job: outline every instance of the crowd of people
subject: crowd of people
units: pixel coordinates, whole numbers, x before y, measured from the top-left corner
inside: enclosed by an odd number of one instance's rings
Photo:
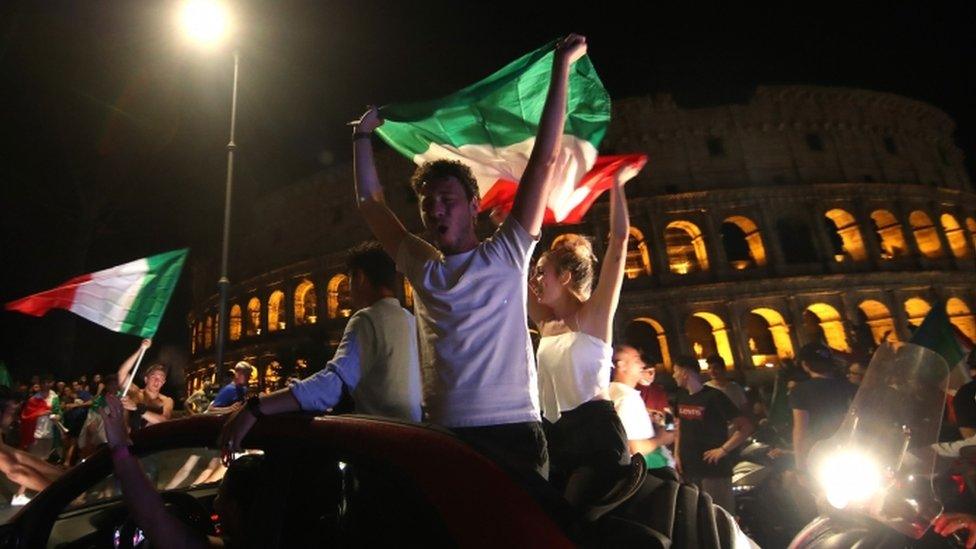
[[[744,388],[719,355],[707,357],[707,372],[697,357],[674,356],[672,375],[633,342],[613,341],[612,329],[624,272],[629,223],[623,184],[610,188],[610,239],[603,257],[597,260],[587,239],[577,235],[562,235],[533,262],[554,171],[558,168],[570,65],[587,51],[585,38],[571,34],[556,47],[550,86],[535,142],[510,211],[490,237],[480,241],[475,231],[479,200],[478,185],[469,168],[459,161],[439,160],[420,165],[411,182],[417,195],[427,240],[408,232],[386,204],[373,160],[371,135],[383,122],[371,107],[353,128],[355,195],[359,210],[378,241],[352,249],[348,261],[354,314],[350,317],[335,355],[321,371],[271,394],[255,395],[248,390],[252,367],[243,361],[234,368],[234,378],[209,401],[204,394],[189,397],[187,409],[228,415],[218,443],[226,466],[243,447],[244,436],[265,416],[297,411],[320,413],[333,409],[347,393],[359,413],[440,424],[499,465],[537,496],[542,486],[564,498],[578,520],[593,521],[629,498],[647,474],[696,484],[732,516],[736,513],[731,478],[738,451],[757,428],[778,431],[783,442],[778,455],[792,454],[798,471],[804,472],[811,447],[837,429],[866,370],[863,361],[844,363],[826,346],[817,342],[801,348],[794,364],[784,364],[774,386]],[[121,399],[115,396],[140,354],[152,343],[148,340],[111,376],[55,384],[50,378],[23,385],[19,435],[0,451],[0,469],[25,489],[38,490],[103,441],[108,443],[125,499],[149,537],[166,547],[211,544],[168,517],[127,448],[129,431],[172,418],[174,400],[160,392],[168,374],[160,364],[140,369],[142,387],[135,383]],[[402,307],[395,297],[397,270],[405,275],[414,289],[414,314]],[[540,336],[536,349],[530,337],[527,317]],[[959,425],[969,437],[976,425]],[[23,490],[15,496],[15,504],[24,502]]]

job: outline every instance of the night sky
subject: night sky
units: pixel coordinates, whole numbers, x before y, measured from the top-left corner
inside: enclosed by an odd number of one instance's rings
[[[600,1],[595,9],[569,8],[568,3],[311,1],[235,2],[241,63],[236,204],[245,204],[349,157],[347,122],[359,115],[365,104],[436,98],[477,80],[518,56],[570,31],[587,35],[593,61],[613,98],[669,91],[683,108],[747,100],[757,84],[812,84],[857,87],[896,93],[929,102],[946,111],[958,124],[957,138],[972,173],[976,143],[974,2],[939,5],[893,3],[855,12],[819,2],[800,12],[792,4],[746,12],[741,6],[676,10],[668,2],[637,8]],[[174,25],[177,3],[157,1],[5,1],[0,8],[0,74],[2,105],[0,184],[3,204],[0,297],[3,303],[53,286],[71,277],[177,247],[191,246],[191,260],[216,260],[219,254],[232,71],[229,50],[201,53],[181,41]],[[0,355],[16,377],[49,371],[63,377],[111,369],[139,344],[135,337],[116,334],[59,311],[39,319],[0,311]],[[153,348],[175,367],[186,360],[185,315],[192,303],[187,276],[183,277]]]

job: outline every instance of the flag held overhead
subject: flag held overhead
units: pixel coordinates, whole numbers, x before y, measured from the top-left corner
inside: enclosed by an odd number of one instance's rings
[[[52,309],[65,309],[113,331],[149,338],[154,336],[180,275],[189,249],[180,249],[144,258],[111,268],[76,277],[55,288],[26,297],[6,304],[5,309],[35,316],[42,316]]]

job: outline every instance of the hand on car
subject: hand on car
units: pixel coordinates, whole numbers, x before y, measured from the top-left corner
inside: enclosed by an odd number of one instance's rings
[[[228,465],[231,459],[232,454],[241,451],[241,444],[243,439],[258,420],[250,411],[242,407],[230,414],[222,429],[218,439],[218,447],[220,448],[224,464]]]
[[[968,531],[965,548],[970,549],[976,547],[976,516],[964,513],[943,513],[933,520],[933,528],[935,532],[945,537],[949,536],[960,530],[964,529]]]
[[[117,447],[130,445],[130,441],[125,420],[125,414],[121,400],[114,395],[106,395],[106,406],[99,411],[104,423],[106,436],[109,447],[113,449]]]
[[[727,456],[729,454],[721,447],[706,451],[703,455],[703,458],[705,462],[713,465],[718,463],[721,459]]]

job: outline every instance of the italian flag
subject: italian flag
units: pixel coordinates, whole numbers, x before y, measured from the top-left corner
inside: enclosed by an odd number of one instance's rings
[[[425,162],[442,159],[459,160],[471,168],[477,180],[481,197],[480,210],[506,213],[510,210],[516,187],[523,174],[533,147],[549,84],[556,40],[514,61],[485,79],[443,98],[431,101],[386,106],[380,110],[385,123],[376,131],[390,146],[419,165]],[[599,157],[597,152],[610,120],[610,99],[588,56],[584,56],[570,68],[566,121],[555,181],[547,206],[545,223],[578,223],[599,194],[616,182],[631,179],[643,166],[647,158],[641,154]]]
[[[6,304],[5,309],[35,316],[42,316],[52,309],[65,309],[113,331],[149,338],[154,336],[180,275],[188,250],[181,249],[144,258],[111,268],[76,277],[57,287]]]
[[[923,321],[911,336],[910,343],[920,345],[938,352],[946,361],[951,370],[973,350],[974,344],[955,326],[951,323],[946,312],[945,302],[934,305]]]

